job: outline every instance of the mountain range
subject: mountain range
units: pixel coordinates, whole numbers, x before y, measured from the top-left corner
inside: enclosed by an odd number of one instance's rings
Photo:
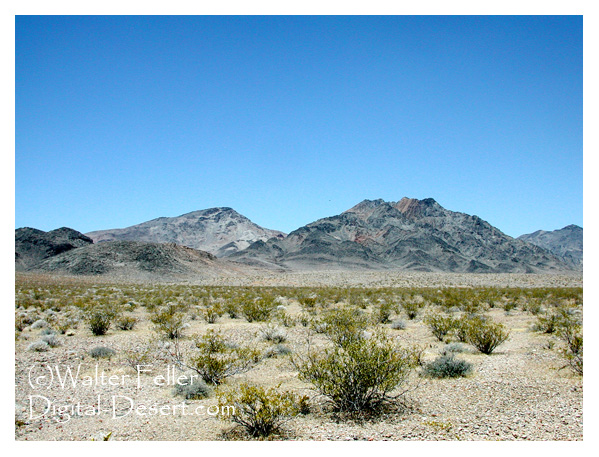
[[[230,255],[230,259],[258,266],[277,266],[292,269],[391,269],[413,271],[472,272],[485,273],[530,273],[560,271],[571,269],[562,259],[545,249],[508,236],[478,217],[447,210],[431,198],[421,200],[408,198],[395,202],[387,202],[383,200],[366,200],[339,215],[321,219],[296,230],[283,239],[273,239],[255,242],[246,249]]]
[[[519,236],[518,239],[528,242],[546,249],[557,255],[576,270],[582,270],[583,266],[583,229],[575,225],[569,225],[561,229],[552,231],[539,230],[532,233]]]
[[[204,275],[241,274],[245,271],[268,270],[384,270],[495,273],[538,273],[582,270],[582,227],[570,226],[555,232],[540,231],[514,239],[478,217],[445,209],[430,197],[423,200],[404,198],[396,202],[365,200],[341,214],[321,219],[294,230],[289,235],[261,227],[227,206],[196,211],[176,217],[163,217],[122,229],[94,231],[84,235],[71,229],[63,228],[49,232],[26,228],[15,230],[15,265],[17,270],[56,272],[63,274],[108,274],[147,279]]]

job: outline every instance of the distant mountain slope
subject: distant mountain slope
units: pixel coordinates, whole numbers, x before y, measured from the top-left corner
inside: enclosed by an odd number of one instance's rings
[[[521,235],[518,239],[524,241],[534,244],[550,251],[561,258],[575,269],[582,270],[583,266],[583,229],[576,225],[569,225],[561,229],[552,231],[547,231],[539,230],[530,234]]]
[[[32,228],[27,227],[15,229],[15,267],[17,271],[23,271],[48,258],[73,249],[82,247],[93,243],[92,239],[72,229],[64,227],[47,232]]]
[[[244,249],[254,242],[275,237],[281,238],[285,236],[282,232],[266,229],[257,225],[231,208],[221,207],[195,211],[176,217],[162,217],[126,228],[95,231],[86,234],[97,243],[107,241],[125,240],[161,243],[173,243],[209,252],[219,257],[223,257]]]
[[[416,271],[475,272],[547,272],[568,270],[568,266],[554,255],[539,247],[511,238],[478,217],[447,210],[431,198],[422,200],[405,198],[398,202],[386,202],[382,200],[366,200],[339,215],[318,220],[292,232],[284,239],[271,239],[254,243],[244,250],[231,255],[231,259],[259,266],[275,265],[293,269],[398,269]]]
[[[114,241],[90,245],[59,254],[42,261],[28,271],[58,274],[75,275],[99,275],[126,280],[152,280],[161,281],[168,280],[197,279],[203,277],[215,277],[223,274],[230,275],[243,274],[248,270],[246,266],[236,265],[234,263],[218,259],[209,253],[174,244],[166,244],[130,241]]]

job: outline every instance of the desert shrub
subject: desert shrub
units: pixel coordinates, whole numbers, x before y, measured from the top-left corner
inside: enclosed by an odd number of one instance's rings
[[[239,317],[240,313],[239,307],[239,303],[238,302],[231,299],[226,301],[224,307],[223,311],[229,314],[230,318],[235,319]]]
[[[583,373],[583,343],[582,326],[575,322],[569,322],[561,327],[558,333],[559,337],[566,343],[566,347],[562,349],[562,353],[571,369],[576,373],[582,375]]]
[[[410,346],[409,346],[404,349],[405,353],[407,356],[411,367],[415,368],[424,365],[423,359],[425,352],[425,347],[415,344]]]
[[[469,330],[471,323],[472,319],[477,320],[479,317],[465,315],[457,319],[454,320],[453,330],[453,334],[459,342],[468,343],[468,338]]]
[[[403,320],[399,319],[395,319],[391,324],[391,328],[395,330],[405,330],[406,326],[406,324]]]
[[[40,319],[31,324],[31,329],[45,328],[46,327],[49,325],[47,321],[43,319]]]
[[[195,346],[197,350],[191,355],[188,367],[197,373],[207,382],[217,385],[222,383],[227,377],[248,371],[260,360],[260,354],[256,349],[248,347],[240,347],[228,343],[219,332],[209,330],[205,335],[195,338]]]
[[[453,355],[442,355],[424,366],[423,372],[426,376],[434,378],[460,377],[469,374],[472,370],[472,365],[467,361],[455,358]]]
[[[557,313],[550,313],[543,315],[537,315],[536,321],[533,325],[533,330],[539,332],[548,334],[552,334],[556,332],[560,326],[562,321],[561,316]]]
[[[49,347],[48,343],[42,340],[39,340],[28,345],[27,349],[28,351],[37,352],[43,352],[47,351]]]
[[[311,309],[315,308],[318,299],[316,295],[312,295],[310,296],[303,296],[298,298],[299,303],[301,304],[303,308],[307,309]]]
[[[462,344],[458,343],[450,343],[445,346],[441,349],[441,354],[445,356],[449,356],[453,354],[465,352],[466,349]]]
[[[388,302],[383,302],[377,305],[375,309],[374,319],[375,323],[380,323],[384,324],[390,322],[390,318],[393,310],[392,304]]]
[[[342,308],[337,308],[325,311],[320,319],[313,323],[313,327],[318,331],[322,332],[334,343],[342,346],[358,339],[362,339],[365,331],[368,326],[368,318],[361,310],[351,307],[344,307]]]
[[[132,368],[133,370],[138,371],[138,366],[147,365],[151,365],[155,361],[157,348],[151,344],[146,344],[146,345],[125,349],[120,352],[120,358],[123,364]]]
[[[186,378],[178,381],[174,387],[174,395],[181,396],[187,400],[193,400],[207,398],[211,395],[211,390],[204,381],[196,376],[187,376]]]
[[[427,316],[424,320],[427,325],[433,334],[439,341],[443,341],[445,337],[455,326],[455,322],[453,318],[449,316],[445,316],[441,314],[437,313],[432,313]]]
[[[274,315],[271,317],[276,321],[281,323],[284,327],[292,327],[296,325],[296,320],[286,311],[284,307],[279,307],[275,311]]]
[[[68,318],[69,317],[65,317],[60,319],[57,319],[54,325],[57,330],[60,334],[66,334],[67,330],[71,328],[77,328],[79,322],[77,318],[72,317]]]
[[[275,307],[274,301],[271,296],[263,298],[259,298],[252,300],[246,300],[241,307],[242,311],[248,322],[255,322],[253,321],[262,322],[267,321],[270,317]]]
[[[412,357],[409,351],[398,347],[387,337],[380,332],[367,339],[359,338],[343,339],[343,344],[337,344],[319,351],[312,351],[301,357],[294,357],[292,360],[301,380],[312,383],[317,391],[328,399],[335,411],[346,412],[377,412],[385,405],[396,402],[405,392],[397,391],[406,383],[413,364]]]
[[[57,336],[53,333],[51,334],[47,334],[41,337],[41,341],[43,341],[47,343],[49,347],[53,348],[57,347],[61,345],[60,341]]]
[[[411,320],[415,319],[418,315],[421,309],[423,308],[424,304],[416,301],[406,301],[401,304],[401,305],[409,320]]]
[[[266,437],[280,431],[285,422],[301,413],[301,404],[307,400],[289,391],[279,392],[275,388],[266,389],[260,386],[245,384],[240,385],[238,389],[227,391],[219,395],[219,405],[221,411],[226,412],[222,417],[242,426],[252,437]]]
[[[208,307],[203,310],[203,316],[207,323],[211,324],[216,322],[220,316],[224,313],[224,311],[221,304],[217,302]]]
[[[170,304],[166,306],[156,309],[152,314],[150,318],[151,321],[154,325],[154,330],[163,336],[168,339],[174,339],[181,338],[185,327],[185,312],[184,314],[176,304]]]
[[[121,330],[126,331],[132,330],[134,328],[138,321],[138,319],[132,316],[123,316],[119,318],[118,318],[116,322],[116,327]]]
[[[517,308],[517,302],[516,302],[512,300],[508,300],[510,301],[506,301],[503,305],[503,308],[506,313],[510,313],[513,310]]]
[[[277,357],[281,355],[287,355],[293,352],[292,351],[289,347],[288,347],[282,344],[278,344],[271,346],[264,352],[262,357],[264,358],[268,358]]]
[[[304,327],[308,327],[312,322],[313,324],[313,318],[309,313],[303,312],[302,312],[298,318],[298,322]]]
[[[91,357],[96,359],[103,358],[111,359],[116,353],[113,349],[106,347],[101,346],[97,346],[89,350],[88,352]]]
[[[509,338],[509,332],[503,324],[492,322],[492,321],[480,318],[471,318],[467,327],[467,340],[469,344],[473,345],[476,349],[485,354],[490,354],[501,344]]]
[[[15,313],[15,331],[19,332],[21,331],[28,325],[26,319],[27,315],[19,314]]]
[[[100,336],[106,334],[117,314],[116,309],[108,305],[102,306],[90,307],[85,314],[85,318],[93,335]]]
[[[275,343],[284,343],[287,339],[287,333],[282,329],[271,324],[263,327],[260,329],[263,339]]]
[[[471,298],[471,299],[465,301],[460,307],[460,309],[464,312],[468,314],[473,314],[477,313],[481,311],[483,307],[483,305],[479,299],[475,298]]]

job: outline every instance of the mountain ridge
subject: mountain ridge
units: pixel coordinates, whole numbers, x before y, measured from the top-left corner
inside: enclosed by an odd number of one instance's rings
[[[219,257],[224,257],[245,248],[255,241],[268,239],[272,237],[284,237],[285,233],[274,230],[266,229],[256,224],[230,207],[215,207],[202,210],[197,210],[173,217],[161,217],[124,228],[93,231],[86,234],[96,243],[121,240],[154,242],[161,243],[173,243],[208,252]]]
[[[557,257],[544,249],[510,237],[477,216],[447,210],[431,198],[420,200],[405,197],[396,202],[387,202],[381,199],[363,201],[338,215],[320,219],[294,230],[281,240],[270,239],[265,242],[255,243],[244,250],[231,255],[231,259],[255,265],[273,265],[296,269],[323,267],[386,269],[401,269],[419,271],[484,272],[523,272],[528,273],[567,270],[568,266]]]
[[[518,237],[519,239],[546,249],[563,258],[569,265],[578,270],[582,270],[583,266],[583,229],[575,224],[571,224],[559,229],[551,231],[539,230],[529,234],[525,234]]]

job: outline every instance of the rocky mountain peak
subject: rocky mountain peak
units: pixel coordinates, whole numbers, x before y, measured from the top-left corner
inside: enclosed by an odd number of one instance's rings
[[[437,203],[433,198],[428,198],[420,200],[419,199],[404,197],[393,206],[407,217],[412,218],[417,217],[437,215],[441,214],[444,210],[442,206]]]
[[[266,229],[256,224],[230,207],[216,207],[192,212],[175,217],[162,217],[125,228],[90,232],[88,235],[96,242],[124,240],[160,243],[174,243],[184,246],[205,251],[220,257],[229,255],[242,249],[259,240],[266,240],[272,237],[285,237],[282,232]]]

